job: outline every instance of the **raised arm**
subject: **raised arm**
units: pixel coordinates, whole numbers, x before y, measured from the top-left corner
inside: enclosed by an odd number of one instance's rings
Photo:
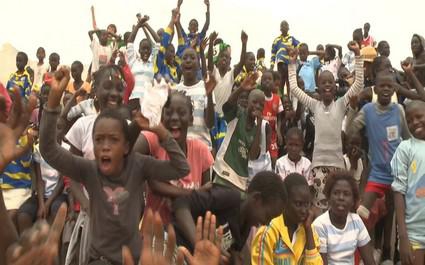
[[[247,47],[248,35],[243,31],[242,30],[241,35],[242,48],[241,52],[240,59],[239,63],[235,66],[234,72],[234,76],[235,78],[238,76],[242,69],[245,63],[246,53]]]
[[[360,49],[357,43],[357,42],[352,41],[348,44],[351,48],[351,49],[355,54],[355,80],[353,84],[344,96],[343,101],[344,99],[344,105],[348,104],[351,97],[356,96],[359,94],[364,87],[364,74],[363,63],[363,59],[360,55]]]
[[[144,33],[145,31],[146,36],[150,36],[148,35],[150,34],[155,42],[155,43],[159,43],[161,42],[161,38],[160,38],[155,30],[153,30],[153,28],[146,22],[143,27]]]
[[[406,74],[407,78],[412,81],[416,90],[417,94],[416,96],[412,95],[411,95],[410,99],[416,99],[420,100],[425,101],[425,90],[423,86],[414,73],[413,68],[414,68],[412,64],[406,61],[405,61],[401,63],[401,66],[402,68]]]
[[[136,37],[139,29],[143,27],[143,26],[149,19],[149,17],[145,15],[145,16],[140,19],[135,27],[133,27],[133,29],[127,41],[129,43],[134,43]]]
[[[83,182],[84,178],[88,173],[92,162],[71,154],[68,150],[66,150],[59,145],[56,140],[56,126],[51,126],[56,124],[60,111],[60,101],[64,90],[69,81],[70,77],[69,69],[65,68],[61,68],[56,72],[51,84],[51,87],[46,108],[44,108],[40,129],[40,152],[42,156],[46,161],[46,162],[58,171],[65,175],[78,181]]]
[[[214,52],[214,43],[217,38],[218,35],[215,31],[211,33],[209,37],[208,57],[208,70],[209,72],[213,72],[214,68],[213,54]]]
[[[93,30],[98,30],[95,16],[95,9],[93,5],[91,6],[91,10],[92,24]]]
[[[213,91],[217,83],[213,75],[211,74],[208,79],[205,83],[205,86],[207,98],[207,106],[204,112],[204,116],[206,125],[208,129],[211,129],[214,125],[214,117],[215,113],[214,110],[214,106]]]
[[[206,20],[201,32],[201,36],[202,38],[205,37],[209,27],[210,23],[210,4],[209,0],[204,0],[204,2],[207,8],[206,15]]]
[[[296,62],[298,54],[296,49],[289,50],[290,64],[288,68],[288,69],[291,92],[302,104],[308,108],[313,111],[314,107],[318,102],[317,100],[309,96],[303,91],[299,88],[297,81],[296,66]]]

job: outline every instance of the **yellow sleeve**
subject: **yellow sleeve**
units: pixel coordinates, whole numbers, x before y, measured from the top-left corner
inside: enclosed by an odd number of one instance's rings
[[[314,240],[316,249],[310,250],[305,250],[305,265],[323,265],[323,261],[320,254],[319,250],[320,248],[319,237],[314,227],[312,227]]]
[[[273,257],[274,249],[273,249],[277,239],[277,237],[273,230],[270,226],[261,226],[258,230],[253,240],[251,247],[251,265],[273,265]]]

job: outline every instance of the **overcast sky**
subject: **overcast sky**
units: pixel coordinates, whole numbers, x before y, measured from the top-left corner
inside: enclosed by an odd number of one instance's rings
[[[411,55],[410,40],[413,33],[425,33],[423,14],[425,7],[425,0],[358,0],[354,1],[340,0],[299,0],[295,1],[281,0],[211,0],[211,21],[210,30],[216,30],[223,39],[232,46],[232,63],[237,63],[240,50],[240,32],[243,28],[249,34],[248,51],[255,51],[261,47],[265,48],[267,58],[269,58],[271,45],[275,37],[279,35],[279,25],[281,20],[286,19],[290,25],[290,33],[301,41],[309,44],[310,48],[315,48],[317,44],[333,43],[342,45],[345,53],[347,43],[351,38],[353,29],[363,26],[364,22],[371,22],[371,34],[377,41],[385,39],[390,42],[392,65],[398,67],[400,60]],[[91,28],[90,6],[95,5],[98,27],[105,28],[110,23],[116,24],[120,34],[130,30],[136,19],[135,14],[139,12],[151,16],[151,25],[155,28],[168,26],[172,8],[176,6],[176,0],[36,0],[1,0],[0,33],[0,44],[8,42],[19,50],[24,50],[33,60],[38,46],[45,46],[47,54],[57,51],[61,57],[61,63],[68,64],[77,59],[88,65],[91,59],[90,43],[87,33]],[[182,11],[182,24],[186,28],[190,18],[197,18],[201,29],[205,19],[205,6],[202,0],[184,0]],[[141,30],[138,37],[144,37]]]

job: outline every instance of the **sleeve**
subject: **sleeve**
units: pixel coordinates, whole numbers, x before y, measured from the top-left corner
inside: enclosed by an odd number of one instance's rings
[[[327,248],[327,233],[320,221],[322,219],[316,219],[313,223],[313,231],[315,231],[317,233],[320,245],[319,252],[322,253],[328,253]]]
[[[279,38],[276,38],[272,45],[271,53],[271,57],[270,62],[271,66],[274,66],[275,64],[277,52],[277,49]]]
[[[168,136],[167,140],[161,143],[162,147],[165,149],[168,154],[170,161],[158,160],[148,156],[145,156],[147,160],[143,169],[148,179],[163,181],[167,181],[182,178],[190,173],[190,168],[187,162],[186,158],[176,141],[170,136]]]
[[[74,106],[70,109],[70,110],[67,115],[67,120],[70,121],[79,116],[83,113],[83,110],[81,102]]]
[[[315,244],[316,248],[312,250],[305,250],[305,265],[322,265],[323,263],[323,261],[321,257],[319,249],[320,250],[321,249],[319,236],[314,227],[312,227]]]
[[[74,155],[60,146],[56,140],[56,126],[51,126],[51,124],[56,124],[58,117],[60,113],[59,108],[55,110],[50,110],[46,107],[43,112],[40,129],[40,152],[42,156],[49,165],[54,168],[62,174],[67,176],[79,182],[85,183],[85,177],[93,175],[93,172],[89,170],[92,168],[91,163],[95,163],[93,162]]]
[[[143,131],[142,134],[144,135],[149,147],[150,154],[154,156],[156,156],[155,155],[160,147],[158,136],[156,134],[149,131]]]
[[[291,91],[295,97],[297,97],[300,102],[312,111],[314,111],[315,106],[318,102],[317,100],[312,98],[299,88],[297,82],[296,65],[294,64],[290,64],[288,69],[289,75],[289,79],[290,83]]]
[[[357,247],[362,247],[367,245],[370,241],[371,240],[368,232],[362,220],[358,215],[356,219],[357,224],[358,222],[359,227],[359,231],[357,239]]]
[[[277,236],[274,231],[270,226],[261,226],[258,230],[252,242],[251,249],[251,265],[274,265],[273,252],[274,254],[274,246],[277,241]]]
[[[403,106],[399,104],[397,104],[400,110],[400,114],[401,132],[401,136],[403,140],[409,139],[411,136],[411,134],[407,124],[405,113]]]
[[[316,72],[319,68],[320,70],[321,64],[319,57],[316,56],[312,58],[311,61],[313,65],[314,70],[316,70]]]
[[[65,137],[71,145],[81,151],[83,150],[83,145],[82,140],[84,133],[82,121],[81,119],[78,119],[70,129],[66,135]]]
[[[91,50],[94,51],[94,50],[98,49],[99,43],[99,42],[98,38],[96,34],[93,34],[93,38],[90,45]]]
[[[137,55],[134,48],[134,43],[128,43],[127,46],[128,63],[130,66],[131,68],[135,62],[137,58]]]
[[[300,43],[301,42],[294,37],[292,37],[292,44],[294,47],[298,47]]]
[[[410,161],[409,156],[409,150],[408,145],[409,141],[403,141],[398,147],[391,161],[392,176],[394,176],[394,180],[391,186],[393,191],[398,192],[404,195],[406,194],[408,185],[408,173]]]
[[[358,56],[355,59],[355,80],[353,84],[344,96],[343,99],[344,105],[346,105],[349,103],[349,99],[353,96],[357,96],[364,87],[364,75],[363,62],[363,58]]]
[[[348,53],[345,53],[342,59],[342,64],[346,66],[349,64],[350,58],[351,57],[350,52],[346,52]]]

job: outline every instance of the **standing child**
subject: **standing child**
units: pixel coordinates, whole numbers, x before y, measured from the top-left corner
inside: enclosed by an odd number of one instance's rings
[[[422,101],[413,101],[406,106],[406,114],[407,124],[413,137],[410,139],[401,142],[396,151],[391,162],[391,166],[394,179],[392,186],[394,193],[394,197],[396,213],[396,220],[398,228],[398,233],[400,241],[400,256],[402,264],[421,265],[425,263],[425,238],[424,234],[425,228],[425,103]]]
[[[343,159],[341,134],[343,119],[344,119],[346,107],[349,102],[349,98],[359,93],[363,86],[363,59],[359,57],[360,53],[358,45],[352,42],[351,45],[356,53],[356,78],[354,83],[346,94],[342,97],[335,101],[336,87],[335,79],[333,75],[330,71],[324,71],[320,74],[318,82],[318,89],[321,99],[317,100],[309,96],[298,87],[296,75],[296,64],[297,54],[295,50],[290,53],[291,64],[289,69],[291,86],[294,96],[298,98],[299,102],[312,111],[314,115],[315,134],[314,147],[312,162],[312,172],[314,180],[315,195],[314,202],[315,206],[323,210],[327,209],[327,205],[326,198],[323,193],[323,189],[326,182],[327,176],[332,171],[345,168]]]
[[[85,81],[82,80],[82,73],[84,69],[84,68],[83,64],[79,61],[74,61],[71,66],[71,75],[73,79],[73,82],[70,81],[68,85],[66,91],[71,93],[73,94],[78,90],[81,88],[88,94],[91,92],[91,87],[89,83]],[[76,99],[78,104],[80,102],[84,99],[81,97]]]
[[[345,170],[350,171],[358,186],[359,186],[362,180],[365,173],[366,173],[363,160],[362,143],[362,137],[359,135],[349,135],[346,139],[346,152],[344,155]]]
[[[188,128],[193,121],[193,108],[191,99],[180,92],[174,91],[173,90],[164,106],[162,113],[162,121],[166,129],[170,131],[172,136],[176,141],[185,155],[191,170],[190,174],[176,181],[165,182],[154,180],[149,181],[149,189],[146,200],[146,207],[159,212],[162,220],[166,226],[171,220],[171,204],[173,200],[181,196],[190,195],[193,191],[202,187],[206,188],[210,185],[205,186],[210,180],[210,168],[214,161],[211,153],[203,142],[197,139],[187,139]],[[135,145],[134,150],[140,153],[153,155],[156,159],[165,160],[169,160],[169,156],[164,148],[160,146],[160,143],[157,135],[148,131],[144,131],[139,137]]]
[[[321,65],[320,60],[318,56],[314,57],[310,60],[308,60],[308,55],[320,54],[323,53],[318,51],[310,52],[307,44],[303,43],[299,45],[299,51],[300,65],[298,68],[298,74],[302,79],[304,83],[304,88],[307,93],[314,93],[316,89],[316,84],[315,80],[316,72],[320,69]]]
[[[182,67],[183,81],[175,87],[179,91],[183,91],[192,99],[194,106],[194,120],[192,126],[189,127],[188,133],[188,137],[191,138],[199,139],[204,142],[208,146],[211,151],[212,145],[209,129],[213,126],[214,118],[214,100],[212,92],[215,84],[210,83],[211,86],[207,89],[206,83],[202,80],[198,80],[197,74],[199,70],[199,60],[196,51],[192,48],[188,48],[183,52],[182,61]],[[215,81],[211,76],[210,81]]]
[[[10,93],[16,86],[20,88],[19,89],[21,96],[24,97],[28,98],[31,92],[32,83],[30,75],[26,69],[25,66],[27,65],[28,61],[28,57],[26,53],[22,52],[18,52],[16,56],[16,63],[17,71],[11,74],[8,81],[6,85],[6,88]]]
[[[330,208],[313,222],[313,225],[318,234],[320,241],[320,251],[324,264],[334,265],[345,264],[355,264],[355,251],[358,249],[365,265],[375,265],[370,244],[370,237],[367,230],[360,217],[353,212],[359,200],[359,192],[357,184],[349,172],[338,172],[330,177],[325,186],[325,193],[328,200]]]
[[[324,63],[321,68],[320,70],[321,72],[328,71],[332,73],[334,77],[335,80],[338,80],[338,73],[342,63],[341,61],[342,55],[342,47],[338,45],[328,44],[325,49]],[[335,49],[339,50],[338,51],[338,55],[336,55]],[[355,46],[349,44],[349,47],[353,47]]]
[[[414,34],[411,40],[411,49],[413,57],[413,65],[415,70],[415,74],[423,86],[425,86],[425,40],[422,35]]]
[[[266,70],[267,68],[265,64],[265,52],[264,48],[259,48],[257,51],[257,55],[256,68],[257,70],[262,72]]]
[[[34,77],[33,90],[38,91],[42,88],[41,87],[43,83],[43,77],[46,72],[47,72],[48,68],[47,64],[44,63],[45,55],[46,57],[45,50],[42,46],[37,49],[36,56],[38,60],[38,61],[34,67]]]
[[[281,118],[281,115],[284,109],[280,97],[276,94],[272,92],[274,85],[273,75],[272,71],[265,71],[261,78],[261,87],[264,93],[265,97],[264,107],[262,112],[264,120],[268,122],[271,132],[270,144],[268,147],[271,156],[272,162],[272,167],[274,168],[276,161],[278,157],[277,129],[277,120]]]
[[[303,134],[301,130],[295,127],[289,129],[286,135],[286,148],[287,154],[277,160],[275,169],[276,173],[280,175],[283,180],[292,173],[297,173],[304,176],[310,187],[313,183],[311,177],[311,164],[310,160],[303,156],[301,154],[304,144],[304,139]]]
[[[362,46],[365,47],[369,46],[373,47],[375,46],[375,42],[373,37],[369,34],[370,28],[370,23],[366,22],[364,25],[363,31],[363,35]]]
[[[319,265],[324,264],[319,253],[319,242],[317,234],[312,226],[313,214],[311,210],[311,196],[307,182],[304,177],[296,173],[292,173],[284,180],[284,184],[287,194],[287,198],[284,205],[282,214],[274,219],[267,225],[259,228],[252,243],[252,248],[251,265],[300,264]]]
[[[69,70],[61,69],[55,76],[47,105],[44,109],[40,132],[40,150],[42,155],[50,165],[65,175],[84,184],[90,196],[90,231],[89,264],[122,264],[122,245],[129,245],[134,259],[139,260],[140,242],[138,225],[142,214],[135,209],[142,209],[143,205],[142,190],[145,181],[154,178],[161,180],[168,180],[177,179],[189,173],[189,168],[182,152],[167,130],[162,125],[152,128],[158,135],[164,147],[170,156],[170,161],[159,161],[153,158],[130,152],[130,134],[127,122],[114,110],[105,111],[98,116],[93,126],[93,140],[94,160],[89,160],[72,154],[58,145],[55,140],[56,127],[51,125],[56,123],[59,113],[59,102],[69,80]],[[118,87],[122,91],[123,81],[112,72],[105,72],[111,75],[102,75],[106,79],[99,80],[100,86],[105,88]],[[148,127],[145,122],[141,122],[144,128]]]
[[[88,32],[91,42],[90,47],[92,51],[92,55],[91,72],[88,74],[90,75],[98,71],[100,67],[109,63],[113,51],[111,46],[107,44],[108,40],[108,32],[105,30],[92,30]],[[98,35],[96,35],[99,34],[99,38]]]
[[[49,85],[53,78],[54,72],[58,69],[60,62],[60,55],[54,52],[49,55],[49,67],[48,71],[44,74],[43,79],[43,83]]]

